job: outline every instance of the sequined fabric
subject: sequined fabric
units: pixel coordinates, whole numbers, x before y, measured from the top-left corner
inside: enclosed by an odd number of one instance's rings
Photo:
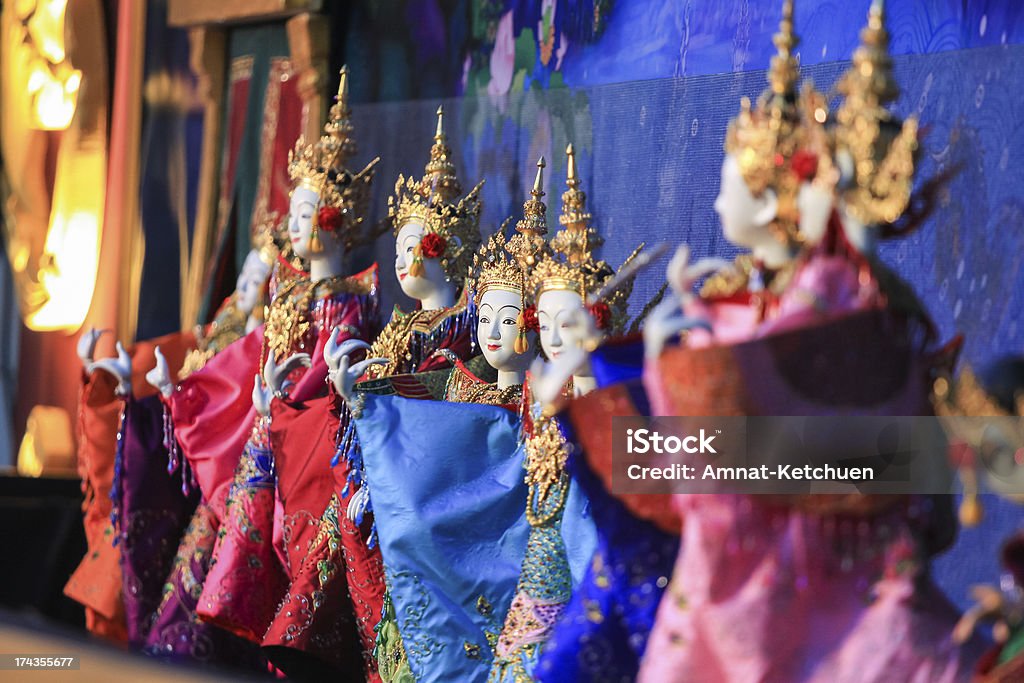
[[[275,480],[272,454],[269,448],[266,418],[262,418],[254,428],[252,436],[243,453],[227,495],[226,515],[213,552],[213,560],[199,600],[198,614],[204,619],[248,640],[259,642],[268,627],[278,601],[285,590],[287,580],[273,547],[273,514],[275,503]]]
[[[143,645],[160,602],[162,588],[172,564],[178,541],[196,505],[196,497],[183,492],[182,471],[171,477],[166,470],[167,454],[163,444],[162,405],[157,396],[139,400],[129,397],[126,401],[120,439],[119,458],[112,496],[114,500],[116,539],[120,548],[124,601],[130,642],[135,645]]]
[[[171,570],[163,587],[161,601],[154,615],[152,627],[146,640],[146,651],[150,654],[162,658],[249,669],[255,671],[265,668],[265,661],[257,647],[242,639],[198,618],[196,609],[209,566],[219,524],[218,519],[209,505],[200,502],[180,542]]]

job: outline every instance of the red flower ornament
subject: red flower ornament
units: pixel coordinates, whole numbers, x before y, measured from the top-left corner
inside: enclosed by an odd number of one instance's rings
[[[802,182],[808,181],[816,175],[818,166],[818,159],[816,155],[806,150],[799,150],[794,154],[790,165],[792,170]]]
[[[536,307],[531,305],[525,308],[523,312],[524,329],[528,331],[539,332],[539,324]]]
[[[331,206],[324,206],[319,209],[318,216],[318,228],[333,233],[341,227],[342,223],[342,213],[338,208]]]
[[[594,319],[596,327],[601,330],[606,330],[610,327],[611,321],[611,312],[608,304],[602,301],[595,304],[589,307],[589,312]]]
[[[421,255],[425,258],[435,259],[441,257],[445,252],[447,245],[447,240],[441,236],[435,233],[427,233],[422,238],[419,246]]]

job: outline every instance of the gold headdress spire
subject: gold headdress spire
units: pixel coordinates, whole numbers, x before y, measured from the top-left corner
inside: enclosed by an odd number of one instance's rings
[[[572,143],[566,149],[567,159],[567,189],[562,196],[562,212],[558,222],[564,227],[551,241],[552,249],[564,255],[567,262],[574,266],[587,262],[591,257],[591,252],[602,244],[603,240],[590,225],[592,217],[586,210],[586,195],[579,187],[580,182],[577,175],[575,153]]]
[[[479,196],[483,181],[477,184],[464,198],[460,199],[461,189],[444,129],[444,109],[440,106],[436,112],[437,122],[429,159],[422,179],[418,180],[400,175],[395,186],[395,192],[389,199],[389,215],[395,235],[410,222],[422,223],[425,234],[416,250],[408,273],[415,277],[423,275],[423,258],[438,258],[443,269],[449,278],[458,283],[463,281],[472,262],[475,249],[480,243],[479,220],[482,204]]]
[[[852,66],[840,82],[839,89],[846,98],[837,111],[836,139],[838,151],[849,153],[853,172],[853,183],[843,196],[848,211],[864,223],[870,225],[895,222],[903,213],[909,202],[915,168],[915,156],[917,149],[917,120],[913,116],[902,123],[885,107],[898,97],[899,89],[892,74],[892,61],[888,51],[889,36],[885,27],[884,3],[880,0],[874,0],[869,11],[868,23],[861,33],[861,44],[854,54]]]
[[[567,189],[562,196],[561,228],[552,238],[536,266],[529,271],[529,286],[537,301],[546,291],[559,290],[576,292],[585,303],[589,295],[600,290],[616,273],[605,261],[596,259],[592,251],[604,242],[590,225],[591,216],[586,210],[586,197],[580,186],[574,148],[570,144],[567,149]],[[633,280],[629,280],[597,306],[608,308],[601,316],[607,316],[606,327],[612,330],[621,330],[624,326]]]
[[[771,58],[769,73],[769,81],[772,93],[775,97],[780,97],[790,102],[794,101],[796,97],[799,74],[799,63],[793,55],[793,50],[799,43],[799,39],[794,30],[794,0],[785,0],[783,7],[783,15],[779,25],[779,31],[772,37],[778,53]]]
[[[516,225],[517,234],[510,239],[507,249],[517,262],[521,287],[521,311],[517,319],[518,333],[514,347],[515,353],[525,353],[529,347],[527,337],[527,290],[529,274],[536,265],[540,254],[544,248],[544,237],[548,232],[546,220],[547,207],[543,200],[545,194],[543,190],[543,175],[546,162],[542,155],[537,162],[537,171],[530,198],[523,204],[523,217]]]
[[[752,193],[757,196],[769,189],[773,190],[778,200],[778,210],[771,228],[780,240],[789,243],[798,243],[801,239],[798,231],[799,217],[796,201],[802,179],[790,164],[799,150],[807,148],[811,128],[822,125],[813,118],[816,107],[807,106],[807,102],[820,100],[817,92],[807,86],[802,93],[798,91],[799,63],[792,50],[800,43],[794,28],[794,0],[785,0],[778,31],[773,39],[777,51],[772,59],[768,74],[769,88],[763,92],[754,110],[747,98],[742,98],[740,114],[731,122],[724,149],[736,159],[743,178]]]
[[[444,112],[442,104],[436,111],[437,121],[434,143],[430,152],[430,158],[425,169],[424,183],[429,184],[431,193],[436,195],[438,201],[445,203],[450,202],[461,194],[461,186],[457,178],[454,164],[451,160],[451,150],[447,143],[447,138],[444,131]]]
[[[547,208],[543,200],[545,193],[543,189],[543,173],[547,163],[542,155],[537,162],[537,170],[531,196],[523,205],[523,218],[516,224],[516,230],[521,233],[544,236],[547,232],[546,214]]]
[[[328,120],[324,127],[324,131],[328,139],[329,151],[334,159],[333,167],[338,168],[344,168],[357,152],[357,146],[354,137],[354,126],[351,119],[351,111],[348,101],[348,85],[349,71],[347,66],[343,66],[340,71],[339,88],[333,104],[329,112]]]
[[[293,151],[289,152],[288,173],[296,187],[305,187],[319,195],[321,209],[330,207],[338,210],[336,224],[321,226],[319,212],[314,213],[310,249],[314,254],[323,251],[318,230],[341,230],[346,248],[375,237],[358,233],[369,204],[374,167],[380,159],[375,159],[356,174],[345,167],[357,151],[350,108],[348,104],[348,67],[342,67],[338,92],[319,140],[309,144],[300,136]]]
[[[898,97],[900,91],[892,72],[892,59],[888,52],[889,34],[884,24],[885,20],[884,4],[883,0],[873,0],[868,15],[868,23],[861,33],[861,44],[855,52],[852,61],[852,67],[843,80],[842,91],[844,95],[862,98],[867,105],[878,107],[890,103]]]
[[[584,300],[590,291],[596,291],[613,272],[604,262],[595,260],[592,251],[603,242],[589,224],[591,217],[585,210],[585,195],[579,188],[580,182],[577,173],[574,147],[570,144],[567,148],[567,189],[563,194],[562,213],[559,220],[562,227],[551,239],[545,257],[532,272],[532,283],[538,299],[544,291],[560,289],[577,292]]]

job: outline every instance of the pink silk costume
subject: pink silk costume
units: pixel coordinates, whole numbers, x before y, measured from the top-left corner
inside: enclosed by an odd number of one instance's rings
[[[957,614],[927,576],[928,558],[952,539],[934,537],[952,525],[945,497],[870,496],[755,496],[676,494],[673,505],[682,522],[682,543],[670,584],[660,606],[638,680],[650,682],[693,681],[913,682],[966,680],[980,647],[974,642],[959,650],[950,639]],[[853,414],[931,415],[928,397],[934,360],[911,343],[913,323],[884,309],[876,284],[856,261],[832,254],[816,254],[800,265],[790,284],[769,310],[775,317],[749,316],[755,324],[725,332],[732,344],[701,339],[694,347],[680,346],[666,350],[658,361],[645,367],[644,382],[655,415],[815,415],[848,411]]]
[[[203,619],[253,642],[261,641],[287,588],[281,521],[284,510],[280,507],[276,494],[276,475],[269,434],[269,418],[260,417],[251,424],[251,433],[236,463],[228,490],[222,525],[213,551],[210,568],[198,603],[197,614]],[[312,397],[326,390],[327,367],[323,357],[323,346],[332,329],[339,328],[339,343],[351,338],[365,339],[375,332],[378,288],[377,269],[375,265],[363,272],[342,280],[335,289],[318,294],[310,303],[308,331],[290,343],[290,349],[277,353],[279,363],[293,353],[310,353],[313,365],[302,374],[295,389],[296,397]],[[300,283],[287,294],[302,302],[301,287],[312,285]],[[283,286],[278,288],[278,297],[284,290]],[[263,353],[274,352],[268,346]]]
[[[737,291],[692,299],[684,306],[687,316],[706,319],[712,325],[712,333],[697,328],[687,336],[687,347],[698,348],[714,344],[730,344],[831,319],[843,313],[880,305],[883,301],[867,260],[847,242],[837,215],[833,213],[822,243],[799,257],[791,267],[792,272],[780,291],[772,291],[771,282],[753,289],[749,283]],[[784,280],[789,274],[760,269],[767,277]]]

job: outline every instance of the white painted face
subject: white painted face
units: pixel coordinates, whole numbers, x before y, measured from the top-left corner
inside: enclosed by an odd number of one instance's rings
[[[549,290],[540,295],[537,305],[537,309],[541,346],[548,358],[554,362],[564,350],[581,346],[585,330],[582,326],[574,324],[574,316],[584,308],[582,298],[578,293],[564,290]]]
[[[270,274],[270,266],[263,261],[256,250],[251,250],[247,256],[242,269],[238,276],[236,283],[236,306],[247,315],[251,313],[257,304],[263,286]]]
[[[290,203],[289,214],[289,237],[293,251],[300,257],[308,260],[311,255],[310,244],[312,232],[312,222],[319,203],[319,194],[308,188],[300,186],[293,190]],[[325,237],[321,233],[321,240]]]
[[[514,349],[515,342],[518,335],[517,319],[521,311],[521,298],[519,293],[496,289],[490,289],[482,296],[478,310],[477,341],[487,362],[498,371],[521,371],[527,369],[534,355],[536,340],[535,332],[527,332],[529,350],[523,354],[517,354]]]
[[[715,202],[714,207],[721,220],[724,236],[735,245],[751,248],[762,243],[767,239],[773,239],[768,226],[776,215],[777,203],[775,194],[771,189],[766,190],[761,197],[754,197],[741,173],[739,165],[734,155],[728,153],[722,166],[720,192]]]
[[[396,252],[395,271],[400,283],[402,291],[408,296],[417,300],[422,300],[446,286],[446,276],[439,260],[423,258],[424,272],[422,276],[412,276],[408,272],[414,258],[414,251],[424,235],[424,227],[422,223],[417,221],[411,221],[403,225],[396,238]]]

